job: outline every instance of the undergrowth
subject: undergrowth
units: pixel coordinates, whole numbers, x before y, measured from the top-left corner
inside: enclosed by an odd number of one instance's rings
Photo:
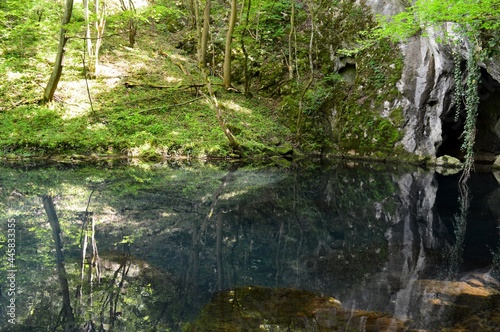
[[[12,157],[17,156],[74,155],[125,155],[147,159],[159,159],[171,157],[221,158],[234,155],[218,123],[215,112],[207,101],[201,76],[198,71],[194,56],[174,47],[178,34],[158,29],[149,22],[141,23],[137,44],[133,49],[127,46],[126,36],[110,31],[103,44],[100,61],[99,74],[95,79],[85,79],[83,51],[83,40],[73,37],[68,44],[63,74],[53,103],[42,107],[38,102],[49,76],[56,49],[54,43],[37,43],[27,62],[25,57],[18,56],[19,48],[2,44],[2,52],[4,56],[0,62],[0,72],[5,78],[0,88],[0,155]],[[244,155],[251,156],[273,149],[291,135],[266,100],[259,97],[248,99],[240,93],[226,91],[214,76],[217,97],[223,109],[223,118],[244,148]],[[33,33],[30,29],[24,37],[29,38]],[[23,36],[11,36],[13,42]]]

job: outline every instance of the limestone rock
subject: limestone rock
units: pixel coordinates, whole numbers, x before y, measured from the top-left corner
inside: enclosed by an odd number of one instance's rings
[[[403,129],[405,133],[401,143],[407,151],[420,155],[435,156],[438,148],[442,142],[442,125],[441,116],[451,110],[454,85],[453,78],[449,73],[453,72],[453,62],[450,55],[450,50],[436,40],[442,38],[441,34],[429,28],[426,36],[418,36],[411,38],[403,48],[405,59],[405,67],[398,88],[403,95],[403,111],[406,123]]]
[[[500,170],[497,170],[493,171],[493,174],[498,184],[500,184]]]
[[[492,168],[496,169],[500,169],[500,155],[498,156],[497,156],[492,166]]]
[[[486,60],[484,65],[489,74],[498,82],[500,82],[500,55],[496,54],[491,58]]]
[[[446,155],[445,155],[436,159],[436,166],[440,166],[454,168],[461,168],[462,166],[462,164],[460,160],[454,157]]]
[[[453,36],[453,23],[444,23],[439,29],[429,28],[400,45],[404,60],[404,64],[402,76],[397,86],[403,97],[399,100],[392,100],[390,110],[383,110],[387,112],[397,108],[402,108],[404,121],[402,127],[403,137],[399,144],[407,151],[418,156],[435,157],[438,149],[447,138],[442,129],[446,123],[453,121],[454,117],[453,113],[454,103],[452,98],[455,85],[453,74],[454,63],[451,48],[448,43],[440,42],[446,39],[444,35],[450,32]],[[480,64],[494,81],[486,88],[489,99],[488,103],[482,98],[482,107],[497,110],[500,98],[492,98],[500,89],[500,55],[495,55]],[[375,0],[365,0],[367,4],[375,15],[392,16],[405,10],[404,2],[396,0],[379,1]],[[496,146],[500,145],[500,115],[496,113],[485,112],[495,114],[495,118],[485,120],[484,125],[488,128],[482,129],[482,134],[487,131],[496,136],[493,140]],[[464,60],[467,56],[467,45],[463,44],[458,50]],[[483,143],[486,148],[492,144],[488,141]],[[481,136],[477,143],[481,143]]]
[[[451,280],[418,280],[416,283],[415,294],[417,301],[420,301],[420,310],[417,315],[422,315],[422,317],[427,317],[429,325],[434,325],[439,326],[444,318],[449,316],[462,317],[463,322],[472,316],[482,311],[500,305],[500,293],[498,289],[498,282],[486,273],[473,273],[470,275],[466,276],[460,280],[455,281]]]
[[[438,158],[437,158],[435,163],[436,165],[436,172],[443,175],[451,175],[456,174],[461,171],[462,167],[462,163],[457,158],[446,155]]]

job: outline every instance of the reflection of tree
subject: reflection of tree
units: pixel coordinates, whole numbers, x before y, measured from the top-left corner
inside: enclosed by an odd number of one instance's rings
[[[461,267],[463,259],[463,249],[466,231],[467,223],[467,217],[469,209],[470,203],[470,193],[468,185],[467,186],[467,180],[459,183],[459,196],[458,200],[460,209],[458,213],[454,218],[454,223],[455,241],[450,253],[449,277],[453,279],[456,277]]]
[[[89,211],[89,206],[94,190],[93,190],[89,196],[86,209],[83,218],[81,240],[81,245],[82,249],[81,252],[80,275],[80,284],[77,290],[77,295],[82,301],[82,292],[85,282],[84,278],[85,270],[85,266],[88,265],[87,281],[89,286],[89,294],[88,305],[92,306],[93,297],[94,271],[98,284],[100,281],[100,261],[97,248],[97,244],[95,238],[95,219],[93,213]],[[86,264],[87,256],[87,250],[89,242],[89,237],[91,247],[89,255],[88,264]]]
[[[53,239],[55,243],[57,265],[58,277],[62,293],[63,301],[63,305],[61,310],[60,317],[62,323],[65,331],[74,331],[76,328],[75,318],[73,312],[70,301],[70,296],[67,276],[66,272],[63,252],[62,235],[59,221],[53,203],[52,197],[45,194],[42,198],[43,205],[47,215],[52,231]]]
[[[222,251],[223,239],[223,212],[221,211],[217,214],[216,225],[216,250],[217,272],[217,286],[218,290],[223,290],[223,279],[224,275]]]
[[[104,296],[104,300],[102,302],[100,314],[100,329],[104,331],[104,323],[106,320],[105,310],[109,310],[109,317],[107,317],[111,328],[114,327],[115,323],[117,319],[121,314],[117,309],[119,301],[119,298],[122,293],[124,285],[125,279],[128,275],[130,269],[131,263],[128,258],[129,254],[125,254],[121,259],[120,264],[118,268],[114,273],[111,279],[108,283],[108,287],[107,291]]]
[[[497,280],[500,280],[500,242],[499,240],[498,247],[497,246],[496,250],[492,250],[493,261],[493,265],[492,274]],[[497,228],[500,234],[500,217],[498,220],[498,224]]]

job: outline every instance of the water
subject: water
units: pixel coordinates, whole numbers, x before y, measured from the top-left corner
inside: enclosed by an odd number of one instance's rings
[[[97,329],[119,331],[288,331],[382,331],[425,330],[500,331],[500,286],[494,277],[500,270],[500,243],[498,226],[500,218],[500,188],[493,172],[477,172],[470,181],[471,199],[466,221],[460,222],[456,217],[459,212],[457,175],[444,176],[433,171],[392,165],[347,162],[333,165],[294,167],[289,169],[231,164],[180,164],[120,166],[113,165],[61,166],[10,165],[0,168],[1,238],[5,254],[1,264],[2,331],[46,331],[48,327],[61,331],[68,320],[61,321],[62,293],[56,266],[56,247],[41,199],[42,195],[51,195],[61,228],[71,307],[78,327],[94,323]],[[83,243],[87,245],[85,269],[81,269]],[[15,232],[15,243],[8,241],[12,227]],[[8,255],[9,244],[15,247],[15,254]],[[15,297],[15,309],[8,306]]]

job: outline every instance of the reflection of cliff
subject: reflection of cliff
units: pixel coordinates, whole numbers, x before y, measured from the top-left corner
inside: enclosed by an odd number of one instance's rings
[[[454,325],[457,320],[460,327],[469,320],[481,321],[477,317],[488,311],[492,306],[497,308],[500,303],[499,283],[488,274],[483,272],[462,273],[457,281],[447,279],[455,262],[451,262],[454,251],[458,250],[458,264],[462,261],[464,241],[466,237],[466,229],[456,229],[460,224],[452,223],[456,228],[447,228],[437,212],[442,209],[436,203],[438,185],[433,174],[425,173],[410,173],[399,177],[398,182],[400,190],[398,198],[401,203],[395,213],[385,216],[390,224],[386,233],[390,255],[386,264],[380,273],[375,273],[363,287],[364,297],[359,298],[360,293],[354,294],[348,302],[352,302],[353,307],[362,305],[370,308],[371,296],[384,296],[380,288],[385,289],[387,297],[391,301],[384,306],[371,307],[372,310],[381,310],[393,314],[395,318],[408,321],[411,327],[428,329]],[[471,207],[469,219],[476,220],[475,227],[481,228],[489,221],[477,219],[477,210],[485,211],[483,206],[487,200],[480,200]],[[451,195],[456,202],[457,195],[448,188],[443,190],[445,195]],[[482,326],[481,330],[496,331],[488,326]],[[499,312],[487,313],[498,318]],[[456,212],[447,210],[448,216]],[[458,240],[461,233],[462,239]]]
[[[443,207],[437,205],[438,184],[434,173],[414,172],[375,180],[373,174],[351,174],[349,182],[334,171],[323,178],[318,202],[324,218],[330,220],[326,225],[329,233],[318,233],[316,241],[321,250],[307,252],[299,261],[300,270],[296,270],[297,278],[303,281],[296,286],[307,287],[313,280],[316,286],[340,299],[346,309],[379,311],[388,313],[401,320],[407,320],[412,327],[429,328],[453,324],[463,318],[476,315],[493,303],[498,303],[498,286],[488,274],[480,273],[463,275],[464,281],[446,280],[454,252],[458,254],[459,264],[462,259],[464,240],[456,241],[459,233],[467,240],[465,225],[463,229],[452,229],[454,224],[450,218],[456,211],[457,194],[444,181],[441,193],[454,202],[454,206],[445,206],[444,221],[438,213]],[[471,217],[477,216],[478,203],[482,209],[482,202],[472,204]],[[488,221],[476,222],[475,227],[482,228]],[[378,190],[365,184],[374,182],[379,185]],[[379,188],[390,188],[394,190],[386,190],[382,196]],[[357,195],[362,195],[365,200],[356,200]],[[347,196],[345,202],[338,197]]]
[[[417,280],[428,275],[435,274],[441,256],[449,247],[449,239],[444,228],[435,211],[434,207],[437,190],[437,186],[433,174],[427,173],[420,174],[414,173],[404,175],[399,181],[401,206],[392,219],[394,224],[389,229],[387,234],[389,249],[391,253],[387,267],[389,284],[394,292],[391,299],[395,316],[401,319],[412,319],[416,308],[412,296],[415,290]]]
[[[448,245],[445,231],[434,210],[434,205],[437,188],[432,174],[419,174],[415,173],[403,176],[398,182],[401,189],[400,198],[402,204],[394,220],[394,224],[389,231],[388,241],[391,253],[388,265],[388,271],[392,271],[393,275],[389,277],[396,282],[395,289],[399,289],[393,296],[395,315],[403,319],[410,318],[411,294],[415,286],[415,282],[431,269],[435,269],[437,263],[434,257],[445,251]]]
[[[380,207],[379,218],[385,220],[384,236],[386,240],[388,255],[383,265],[378,271],[374,271],[363,283],[354,288],[352,294],[347,294],[344,305],[388,312],[400,319],[411,319],[413,307],[412,296],[417,280],[427,275],[435,274],[437,265],[442,258],[442,254],[450,245],[446,230],[435,212],[434,205],[437,189],[433,174],[427,173],[412,172],[393,178],[398,187],[397,193],[389,199],[397,202],[395,210],[386,212],[382,203]]]
[[[200,168],[185,170],[158,169],[129,171],[137,178],[151,179],[144,183],[134,181],[134,192],[123,193],[124,182],[130,179],[117,172],[117,188],[104,188],[96,194],[91,207],[98,222],[97,241],[102,252],[126,251],[155,271],[142,281],[130,275],[126,282],[139,281],[152,292],[145,298],[137,296],[136,301],[145,304],[138,315],[154,317],[160,325],[176,328],[194,319],[215,294],[249,286],[264,287],[274,296],[270,305],[283,298],[275,289],[286,289],[289,296],[305,291],[327,298],[334,297],[343,303],[343,313],[355,315],[361,311],[373,313],[369,317],[406,320],[410,327],[427,329],[439,325],[460,327],[468,320],[498,319],[498,284],[486,273],[477,270],[491,266],[491,255],[484,254],[498,246],[497,184],[491,174],[473,176],[470,186],[473,198],[463,242],[463,266],[459,280],[447,280],[450,253],[457,245],[453,216],[457,210],[456,178],[383,164],[357,165],[353,162],[310,170],[260,170],[241,168],[233,172],[229,182],[226,169]],[[64,192],[57,197],[65,234],[79,234],[81,227],[80,215],[88,202],[88,195],[83,189],[79,195]],[[24,194],[16,201],[15,218],[38,230],[45,221],[42,209],[35,194]],[[30,238],[27,231],[22,237],[22,247],[45,251],[46,233]],[[120,304],[123,316],[130,320],[135,314],[126,313],[138,302]],[[29,193],[32,184],[12,181],[19,192]],[[476,331],[499,331],[490,322]],[[67,257],[78,257],[78,250],[69,244]],[[28,292],[40,293],[39,287],[26,283]],[[81,178],[64,175],[65,181],[79,183]],[[5,182],[2,193],[15,193]],[[50,269],[44,268],[43,279],[49,279]],[[327,320],[326,311],[321,311],[321,319]],[[62,177],[58,176],[41,176],[41,179]],[[37,321],[44,326],[41,315]]]

